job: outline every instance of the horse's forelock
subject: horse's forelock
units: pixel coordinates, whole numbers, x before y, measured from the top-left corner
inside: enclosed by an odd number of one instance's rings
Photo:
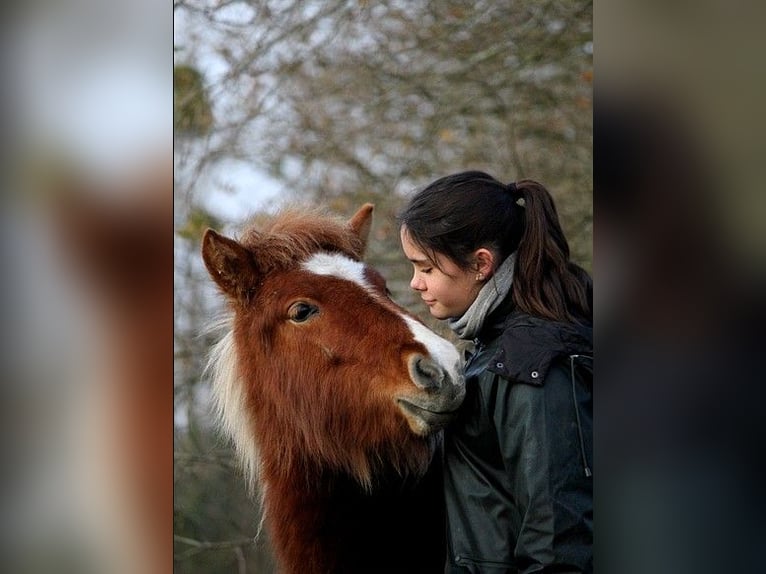
[[[241,238],[241,243],[255,254],[262,271],[266,273],[276,270],[289,268],[297,262],[306,260],[310,255],[318,251],[339,252],[355,260],[360,260],[364,250],[364,241],[350,229],[348,225],[341,220],[314,209],[293,209],[281,211],[275,216],[270,225],[262,229],[253,224],[245,230]]]

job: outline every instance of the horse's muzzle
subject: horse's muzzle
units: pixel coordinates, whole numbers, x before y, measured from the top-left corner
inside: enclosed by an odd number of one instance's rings
[[[457,364],[448,369],[427,356],[418,354],[411,357],[408,363],[409,371],[412,381],[418,388],[428,392],[434,392],[439,393],[445,390],[450,390],[450,387],[463,387],[462,375]]]
[[[408,366],[411,379],[415,387],[412,391],[397,397],[397,403],[408,421],[410,427],[416,434],[423,435],[438,431],[455,418],[465,395],[465,386],[463,377],[457,364],[448,369],[424,355],[416,355],[410,358]]]

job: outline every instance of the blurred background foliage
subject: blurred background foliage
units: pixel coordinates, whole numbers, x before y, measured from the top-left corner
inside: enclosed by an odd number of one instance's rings
[[[364,201],[376,204],[368,260],[384,274],[395,299],[441,331],[419,307],[408,286],[410,269],[400,252],[395,216],[410,192],[441,176],[466,169],[482,169],[505,181],[530,178],[540,181],[552,192],[576,262],[592,269],[592,3],[588,0],[440,2],[392,0],[268,1],[174,0],[176,27],[174,54],[175,379],[175,565],[177,572],[271,572],[271,561],[265,534],[252,541],[258,529],[257,498],[248,498],[230,447],[214,430],[203,371],[205,356],[213,338],[204,328],[222,308],[199,258],[199,238],[207,226],[235,234],[244,219],[260,213],[244,213],[236,220],[223,220],[212,199],[228,185],[209,176],[232,161],[245,162],[279,187],[279,200],[322,205],[343,216],[350,216]],[[277,202],[264,201],[262,211],[269,212]],[[252,194],[260,193],[254,180]]]
[[[173,83],[174,105],[173,111],[174,123],[174,133],[192,136],[201,136],[209,132],[213,124],[212,110],[210,102],[206,93],[202,74],[191,65],[174,65],[173,74]]]

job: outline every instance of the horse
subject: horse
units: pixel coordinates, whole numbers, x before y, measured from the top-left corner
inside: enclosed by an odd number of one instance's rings
[[[383,275],[362,261],[370,232],[373,204],[364,204],[348,221],[314,208],[285,208],[261,229],[248,225],[238,241],[207,229],[202,240],[202,257],[209,273],[229,304],[230,318],[226,333],[212,349],[209,365],[219,422],[234,444],[253,490],[257,485],[262,504],[262,519],[280,571],[288,574],[443,572],[445,551],[439,447],[442,429],[454,418],[466,392],[457,349],[390,298]]]

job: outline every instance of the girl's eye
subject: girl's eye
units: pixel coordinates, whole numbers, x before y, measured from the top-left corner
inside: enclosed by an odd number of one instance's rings
[[[423,268],[425,269],[421,269],[421,273],[426,274],[430,274],[432,270],[432,268]]]
[[[308,319],[319,312],[318,307],[306,302],[300,301],[292,304],[288,310],[288,316],[291,321],[295,323],[302,323],[308,320]]]

